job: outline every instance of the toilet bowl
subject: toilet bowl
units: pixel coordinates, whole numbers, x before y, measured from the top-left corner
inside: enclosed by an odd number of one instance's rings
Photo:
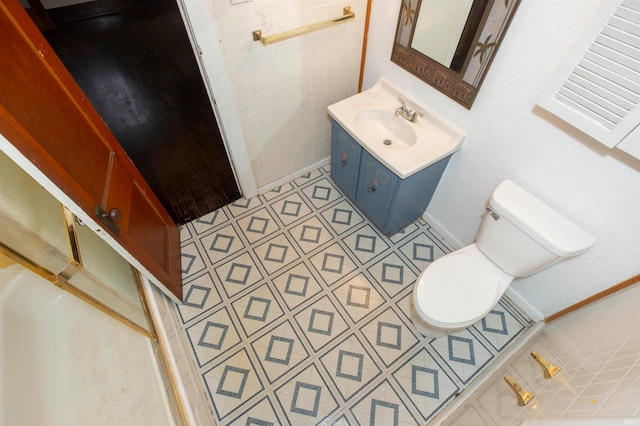
[[[514,278],[499,268],[480,251],[475,243],[437,260],[422,272],[415,285],[413,295],[412,320],[417,329],[424,335],[436,338],[456,330],[465,328],[480,320],[490,312]]]
[[[595,243],[595,238],[546,204],[511,181],[506,180],[497,187],[492,195],[476,237],[475,243],[441,257],[431,264],[421,273],[414,286],[410,316],[415,328],[425,336],[437,338],[457,330],[465,328],[479,321],[491,311],[515,278],[531,275],[564,259],[581,254]]]

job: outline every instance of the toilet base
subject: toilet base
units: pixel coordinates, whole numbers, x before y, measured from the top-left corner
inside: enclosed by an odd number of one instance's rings
[[[450,332],[455,330],[445,330],[427,323],[422,319],[415,309],[412,302],[410,309],[410,317],[412,322],[414,326],[423,336],[431,338],[439,338],[445,336]]]

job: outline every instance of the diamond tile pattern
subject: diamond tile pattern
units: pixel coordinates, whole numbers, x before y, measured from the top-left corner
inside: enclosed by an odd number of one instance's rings
[[[251,200],[242,199],[181,227],[185,303],[175,307],[187,341],[219,424],[242,425],[314,424],[349,425],[423,425],[431,419],[486,366],[530,325],[529,320],[508,300],[503,298],[485,318],[467,329],[437,340],[424,338],[412,326],[409,315],[413,285],[423,268],[452,249],[423,219],[390,238],[383,235],[345,198],[330,178],[328,166],[309,173]]]

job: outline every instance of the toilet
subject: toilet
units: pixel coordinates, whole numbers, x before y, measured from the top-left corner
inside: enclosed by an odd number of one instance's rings
[[[428,266],[421,274],[415,284],[411,309],[411,318],[415,327],[425,336],[437,338],[472,325],[487,315],[499,300],[514,278],[529,276],[566,258],[576,256],[588,250],[595,242],[595,238],[561,214],[510,180],[505,180],[494,190],[473,244],[443,256]]]

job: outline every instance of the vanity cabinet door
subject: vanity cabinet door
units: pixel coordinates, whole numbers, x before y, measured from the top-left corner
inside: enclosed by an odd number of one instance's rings
[[[335,121],[332,121],[332,138],[331,175],[336,184],[340,187],[347,197],[353,200],[356,196],[356,192],[362,149],[359,144],[352,139]]]
[[[397,183],[399,178],[374,158],[367,152],[363,150],[360,167],[360,173],[356,196],[356,200],[357,204],[375,225],[384,232],[388,214]]]

